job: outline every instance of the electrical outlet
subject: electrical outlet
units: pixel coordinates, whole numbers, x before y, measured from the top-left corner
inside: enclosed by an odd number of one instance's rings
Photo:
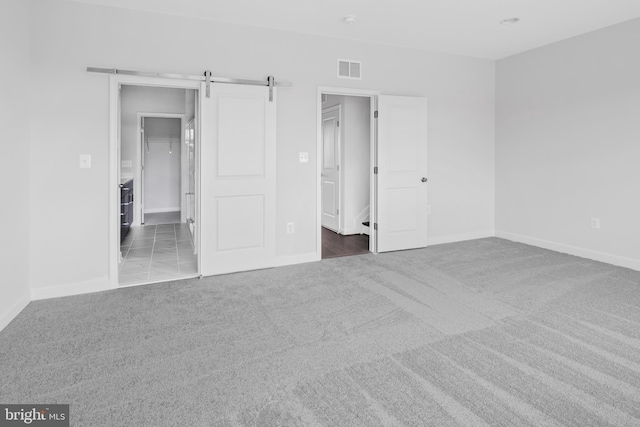
[[[130,160],[122,160],[121,165],[122,168],[131,168],[132,166],[132,161]]]
[[[295,223],[291,222],[290,222],[288,223],[287,224],[287,234],[294,234],[295,232]]]
[[[600,219],[598,218],[591,218],[591,228],[594,229],[599,230],[600,228]]]
[[[300,152],[299,155],[299,162],[302,163],[308,163],[309,161],[309,153],[307,152]]]

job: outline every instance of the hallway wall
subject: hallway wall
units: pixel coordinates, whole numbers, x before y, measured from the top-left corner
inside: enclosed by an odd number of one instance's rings
[[[640,270],[640,125],[640,57],[637,53],[637,42],[640,38],[640,18],[497,61],[496,220],[498,235],[551,249],[622,265]],[[600,219],[600,229],[591,228],[591,217]]]

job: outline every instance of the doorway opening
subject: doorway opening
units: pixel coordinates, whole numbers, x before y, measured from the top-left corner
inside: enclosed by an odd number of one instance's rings
[[[141,225],[157,225],[181,223],[183,216],[180,197],[181,193],[182,140],[181,135],[185,115],[170,117],[174,115],[158,116],[139,113],[141,123],[141,183],[140,203]]]
[[[373,215],[373,162],[375,157],[373,115],[375,100],[374,96],[369,94],[344,94],[323,91],[320,95],[321,101],[320,136],[320,201],[321,211],[320,226],[321,259],[363,254],[373,251],[372,219]]]
[[[120,225],[118,275],[118,286],[135,285],[198,276],[198,267],[196,222],[196,178],[198,174],[196,156],[196,133],[197,91],[193,89],[122,84],[120,88],[119,135]]]

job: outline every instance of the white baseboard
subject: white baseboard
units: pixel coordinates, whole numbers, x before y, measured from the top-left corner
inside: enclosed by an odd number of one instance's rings
[[[29,292],[25,292],[16,302],[11,308],[5,312],[0,314],[0,331],[2,331],[31,301]]]
[[[38,300],[75,295],[111,290],[108,277],[105,277],[84,282],[62,285],[38,288],[31,288],[31,298],[33,301]]]
[[[361,233],[361,229],[353,228],[351,229],[347,229],[343,230],[342,235],[360,235]]]
[[[640,260],[620,256],[578,247],[528,236],[497,230],[495,236],[517,242],[522,243],[576,256],[635,270],[640,271]]]
[[[482,231],[467,233],[432,238],[428,238],[428,246],[448,243],[452,243],[483,238],[491,237],[495,236],[495,230],[486,230]]]
[[[298,264],[321,261],[321,256],[315,252],[311,253],[302,254],[298,255],[284,256],[276,257],[275,266],[276,267]]]
[[[147,209],[145,209],[144,213],[147,214],[159,213],[176,212],[181,211],[181,207],[171,207],[169,208]]]

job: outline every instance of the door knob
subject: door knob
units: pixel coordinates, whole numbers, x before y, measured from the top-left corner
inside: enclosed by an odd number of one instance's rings
[[[428,179],[425,177],[424,176],[421,180],[421,182],[426,183]]]

